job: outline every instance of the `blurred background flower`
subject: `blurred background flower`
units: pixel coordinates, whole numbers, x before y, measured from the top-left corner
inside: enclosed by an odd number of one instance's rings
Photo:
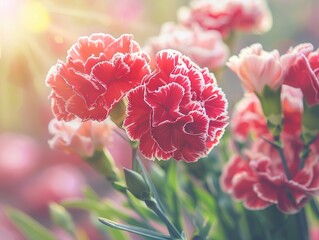
[[[19,235],[12,233],[11,227],[1,227],[9,225],[2,213],[3,207],[9,204],[29,212],[33,216],[42,219],[46,219],[48,210],[43,204],[46,203],[81,194],[80,190],[83,185],[88,183],[100,193],[106,194],[108,189],[101,189],[101,183],[105,181],[78,157],[51,150],[48,145],[49,136],[48,129],[48,124],[52,117],[48,96],[50,91],[45,85],[44,79],[50,67],[59,59],[65,59],[67,50],[80,36],[89,35],[95,32],[102,32],[111,34],[117,38],[124,33],[132,33],[134,37],[142,46],[151,37],[159,34],[162,23],[172,21],[177,22],[177,9],[184,5],[188,5],[189,0],[163,0],[159,1],[139,0],[123,0],[119,1],[105,0],[0,0],[0,226],[0,235],[7,239],[19,239]],[[230,51],[234,54],[238,54],[239,50],[258,41],[264,46],[266,51],[277,48],[281,54],[291,46],[295,46],[302,42],[312,42],[317,49],[319,32],[315,23],[319,22],[319,2],[315,0],[269,0],[268,5],[275,21],[270,31],[262,35],[249,35],[238,32],[238,40]],[[221,78],[220,84],[228,97],[231,108],[242,96],[243,92],[234,74],[227,70]],[[128,147],[123,139],[115,134],[110,152],[124,165],[129,166],[126,159],[127,151],[122,151]],[[54,186],[61,184],[61,178],[68,179],[70,189],[67,194]],[[43,194],[43,199],[36,198],[38,202],[34,202],[33,187]]]

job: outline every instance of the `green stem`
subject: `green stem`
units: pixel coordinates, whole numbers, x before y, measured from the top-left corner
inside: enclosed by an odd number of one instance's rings
[[[286,159],[283,151],[282,148],[278,148],[278,152],[279,152],[282,164],[284,168],[284,170],[288,180],[292,179],[292,177],[290,173]]]
[[[147,206],[147,207],[154,211],[158,216],[165,224],[171,236],[175,239],[183,239],[182,235],[166,216],[162,210],[159,207],[155,199],[150,199],[152,200],[146,200],[145,202]]]
[[[150,225],[148,220],[140,210],[138,209],[130,198],[131,197],[127,196],[129,206],[137,213],[144,222],[143,222],[147,228],[152,230],[154,231],[157,230]]]
[[[299,239],[308,239],[308,226],[304,208],[302,208],[296,215],[295,213],[295,218],[299,232],[298,230],[299,235]],[[275,144],[276,148],[280,155],[281,161],[286,175],[288,180],[292,179],[292,177],[288,167],[287,161],[284,154],[283,149],[283,147],[278,144]],[[291,194],[288,195],[291,196],[291,200],[295,205],[295,200]],[[275,137],[275,142],[278,143],[279,143],[279,136],[277,137]]]
[[[132,147],[132,170],[137,171],[138,171],[138,167],[137,156],[137,148]]]
[[[310,204],[311,208],[313,211],[317,219],[319,219],[319,209],[315,199],[313,199],[315,198],[311,199]]]
[[[296,215],[295,213],[295,218],[299,231],[298,230],[299,235],[298,239],[301,239],[305,240],[309,239],[308,228],[307,218],[306,217],[305,210],[303,207]]]
[[[315,137],[310,140],[309,141],[308,143],[304,144],[302,151],[300,155],[300,159],[301,159],[299,164],[299,168],[302,169],[304,166],[305,162],[311,151],[310,149],[310,145],[316,140],[316,137]]]
[[[283,166],[284,170],[285,173],[288,180],[292,179],[292,178],[287,162],[286,158],[284,154],[283,147],[279,144],[277,144],[281,142],[280,141],[279,136],[276,136],[275,139],[275,143],[277,143],[273,145],[277,150],[280,156],[281,162]]]

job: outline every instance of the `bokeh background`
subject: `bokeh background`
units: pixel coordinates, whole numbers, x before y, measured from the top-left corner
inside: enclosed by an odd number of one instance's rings
[[[176,11],[180,6],[188,4],[188,0],[27,0],[0,0],[0,236],[8,236],[2,239],[24,239],[13,231],[3,212],[3,208],[9,205],[16,207],[41,220],[45,225],[48,214],[47,203],[81,195],[81,188],[87,183],[106,195],[107,190],[102,179],[84,163],[76,157],[52,150],[48,146],[47,142],[50,137],[47,129],[48,123],[52,117],[48,98],[49,90],[45,85],[45,77],[50,67],[56,63],[57,59],[65,60],[67,49],[81,36],[97,32],[105,32],[117,37],[124,33],[131,33],[141,46],[151,37],[158,34],[162,23],[169,21],[176,21]],[[319,0],[269,0],[268,4],[273,16],[273,25],[271,30],[263,35],[237,34],[231,54],[237,54],[241,48],[256,42],[261,42],[266,50],[278,49],[283,54],[289,47],[304,42],[311,42],[317,49],[319,45]],[[242,97],[242,92],[239,82],[234,75],[226,69],[224,73],[218,81],[226,93],[231,106]],[[112,151],[120,161],[125,161],[124,143],[117,139],[117,143],[113,147]]]

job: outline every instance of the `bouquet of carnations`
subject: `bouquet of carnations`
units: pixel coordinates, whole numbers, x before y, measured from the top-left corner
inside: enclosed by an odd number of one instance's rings
[[[270,29],[273,20],[264,0],[205,0],[192,2],[178,11],[178,23],[164,23],[159,35],[151,38],[142,48],[129,33],[117,38],[105,33],[97,33],[82,37],[67,51],[66,61],[59,61],[50,69],[45,82],[51,89],[50,99],[54,117],[49,126],[49,131],[53,136],[49,143],[52,148],[78,155],[106,179],[106,186],[113,189],[107,196],[101,197],[89,187],[85,189],[83,198],[68,200],[51,206],[52,221],[70,235],[70,239],[84,239],[74,226],[72,216],[67,209],[84,209],[89,213],[94,224],[104,239],[227,239],[231,240],[266,239],[310,239],[310,231],[318,221],[319,213],[316,196],[319,188],[319,52],[309,43],[303,43],[289,49],[281,55],[277,50],[267,51],[258,43],[242,49],[239,54],[229,57],[238,31],[262,33]],[[228,105],[228,97],[219,86],[222,85],[224,66],[232,70],[239,78],[245,92],[243,98],[233,106]],[[50,233],[38,225],[32,225],[16,219],[17,224],[30,239],[53,239]],[[114,138],[125,140],[126,163],[119,163],[107,146],[117,143]]]

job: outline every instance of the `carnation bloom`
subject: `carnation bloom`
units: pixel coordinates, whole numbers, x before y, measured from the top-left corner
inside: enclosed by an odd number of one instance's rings
[[[159,51],[165,49],[173,49],[177,50],[191,58],[193,61],[201,67],[207,67],[212,70],[215,70],[224,65],[225,62],[228,57],[228,48],[222,40],[220,33],[214,30],[204,31],[197,26],[190,28],[186,28],[175,24],[171,22],[169,22],[162,25],[161,31],[159,36],[154,37],[150,38],[145,50],[153,56]]]
[[[91,157],[96,149],[102,149],[106,146],[112,142],[112,133],[115,126],[111,120],[107,119],[102,122],[90,121],[82,122],[78,119],[73,120],[69,122],[59,121],[55,118],[50,121],[49,126],[49,131],[53,136],[49,143],[50,147],[54,149],[59,149],[64,151],[68,153],[76,154],[82,157]]]
[[[285,66],[287,69],[287,73],[285,79],[283,83],[297,88],[300,88],[303,93],[304,97],[309,105],[314,105],[319,103],[319,48],[317,51],[313,51],[313,46],[308,43],[300,44],[294,48],[290,48],[287,53],[288,54],[283,55],[283,59]]]
[[[60,120],[71,120],[78,117],[84,121],[90,119],[101,121],[105,119],[118,102],[125,96],[128,91],[140,84],[145,75],[150,72],[148,64],[149,60],[148,56],[140,50],[138,43],[134,41],[132,36],[127,34],[123,35],[116,39],[107,34],[97,33],[87,37],[82,37],[69,49],[66,62],[58,61],[56,65],[51,68],[47,76],[46,81],[47,85],[53,89],[50,96],[52,103],[52,110],[56,118]]]
[[[227,102],[223,93],[217,86],[213,75],[209,73],[207,69],[201,69],[188,58],[176,51],[172,50],[163,50],[158,53],[156,57],[156,69],[145,80],[145,84],[136,88],[128,94],[128,100],[127,117],[124,122],[123,125],[131,139],[140,141],[139,149],[144,156],[150,159],[156,158],[165,160],[172,158],[189,162],[193,162],[204,156],[217,144],[223,133],[226,126],[227,112]]]
[[[230,124],[232,135],[234,139],[240,142],[247,141],[249,136],[256,138],[269,133],[267,126],[267,121],[263,113],[262,108],[260,102],[258,98],[255,94],[246,94],[235,106],[231,119]],[[283,85],[281,93],[281,101],[283,112],[283,132],[290,135],[299,136],[301,132],[301,120],[303,109],[302,98],[302,94],[300,90],[289,86]]]
[[[285,147],[284,152],[291,178],[287,177],[283,168],[278,151],[271,145],[264,140],[260,139],[253,144],[251,151],[246,151],[244,155],[234,155],[226,165],[221,177],[221,185],[223,190],[231,194],[237,200],[243,201],[246,208],[253,210],[263,209],[275,203],[280,211],[289,214],[295,213],[306,204],[308,200],[319,191],[319,153],[313,150],[305,160],[304,167],[300,167],[300,156],[303,145],[299,138],[288,136],[283,136],[282,140]]]
[[[222,33],[223,36],[227,36],[232,30],[240,30],[250,32],[265,32],[269,30],[272,24],[272,18],[269,10],[264,0],[222,0],[224,1],[216,0],[203,0],[199,1],[192,1],[190,7],[183,7],[178,10],[178,17],[180,22],[187,26],[193,25],[194,23],[199,25],[206,30],[216,30]]]
[[[266,85],[273,90],[277,90],[282,84],[283,78],[285,74],[285,71],[281,64],[280,56],[278,51],[274,50],[270,52],[264,51],[261,44],[254,44],[249,47],[247,47],[241,50],[238,56],[232,56],[227,63],[227,65],[233,72],[237,74],[241,81],[245,89],[249,92],[255,92],[260,94],[263,90]]]

